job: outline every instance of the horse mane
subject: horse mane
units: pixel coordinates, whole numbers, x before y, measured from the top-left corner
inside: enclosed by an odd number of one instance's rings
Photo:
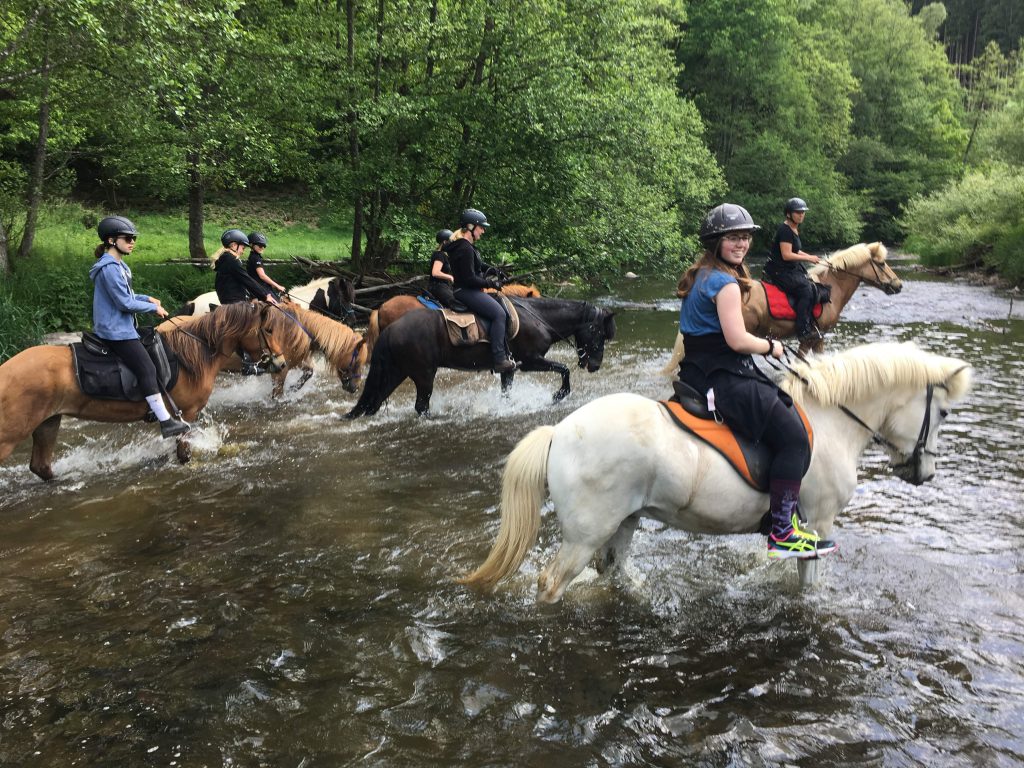
[[[217,356],[217,345],[224,336],[242,336],[253,323],[254,314],[260,310],[246,301],[220,306],[217,311],[196,317],[176,317],[161,323],[157,328],[177,356],[181,367],[187,375],[197,378],[209,367]],[[187,333],[173,333],[175,329],[187,330]]]
[[[861,401],[878,393],[901,387],[922,388],[930,384],[946,386],[952,401],[960,400],[967,394],[971,384],[971,370],[964,361],[923,351],[912,342],[865,344],[832,354],[812,357],[805,362],[797,362],[792,365],[793,372],[786,376],[780,386],[799,402],[809,398],[825,406],[833,406]]]
[[[887,255],[887,250],[881,242],[875,242],[870,244],[860,243],[837,252],[828,257],[827,263],[816,265],[809,270],[809,274],[815,278],[819,278],[831,267],[843,270],[854,270],[862,266],[872,259],[878,262],[885,262]]]
[[[311,310],[306,310],[291,303],[286,311],[293,313],[295,317],[309,332],[315,339],[320,350],[336,369],[347,367],[352,353],[362,338],[360,334],[344,324]],[[291,321],[287,322],[302,336],[308,346],[310,341],[298,324]]]
[[[542,296],[536,285],[532,284],[525,284],[511,283],[505,285],[501,288],[501,292],[507,296],[516,296],[526,298],[538,298]]]

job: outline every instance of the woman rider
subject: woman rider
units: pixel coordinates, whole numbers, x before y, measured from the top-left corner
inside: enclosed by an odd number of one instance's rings
[[[702,258],[685,273],[678,284],[681,297],[680,331],[684,336],[685,357],[680,367],[680,379],[708,397],[709,406],[720,414],[729,427],[755,441],[763,441],[774,453],[769,472],[771,531],[768,541],[769,558],[810,558],[833,551],[836,544],[800,528],[797,506],[802,478],[809,463],[809,450],[803,424],[790,398],[755,367],[751,354],[780,357],[784,354],[781,343],[747,333],[742,316],[742,301],[750,290],[750,277],[744,261],[754,234],[759,228],[744,207],[727,203],[710,210],[700,228],[700,238],[705,248]]]
[[[431,257],[431,263],[430,278],[428,282],[428,292],[441,304],[447,308],[451,308],[454,298],[452,285],[454,280],[448,261],[448,256],[444,249],[453,236],[453,231],[446,229],[442,229],[436,233],[437,246]]]
[[[221,236],[222,247],[211,256],[216,273],[215,286],[219,301],[222,305],[249,300],[250,297],[264,300],[271,303],[278,304],[268,286],[250,276],[241,262],[241,257],[250,243],[248,237],[240,229],[228,229]]]
[[[131,220],[121,216],[111,216],[100,221],[97,230],[101,242],[94,252],[96,260],[89,273],[94,285],[93,308],[93,327],[95,335],[104,340],[114,354],[136,377],[150,409],[158,420],[163,438],[186,434],[191,430],[188,423],[171,415],[167,409],[159,390],[156,367],[139,338],[134,313],[155,313],[160,319],[169,316],[158,299],[132,292],[132,272],[124,260],[134,249],[138,232]]]
[[[803,251],[798,228],[805,218],[808,207],[803,199],[794,196],[784,204],[784,220],[778,228],[764,271],[772,282],[792,298],[796,315],[796,336],[802,340],[807,337],[820,338],[814,323],[813,308],[817,300],[817,289],[806,273],[805,263],[818,264],[821,258]]]
[[[447,254],[454,281],[454,296],[472,312],[491,322],[489,335],[493,361],[492,370],[496,373],[508,373],[516,370],[516,365],[508,356],[505,337],[506,329],[506,312],[498,299],[484,292],[483,288],[499,288],[497,280],[484,277],[485,270],[497,271],[481,261],[479,251],[473,246],[482,237],[489,223],[481,210],[467,209],[460,215],[460,229],[454,233],[451,242],[442,249]]]
[[[274,291],[274,297],[278,299],[287,292],[286,288],[272,279],[264,269],[262,257],[268,243],[266,236],[259,232],[253,232],[247,235],[250,246],[250,254],[246,264],[246,271],[249,276],[266,286],[265,290]]]

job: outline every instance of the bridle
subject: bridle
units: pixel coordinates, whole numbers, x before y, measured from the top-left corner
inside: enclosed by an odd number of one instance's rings
[[[216,357],[231,357],[235,352],[222,352],[208,340],[197,335],[175,322],[179,318],[168,318],[172,325],[172,330],[179,332],[197,341],[205,347]],[[254,363],[258,366],[265,365],[271,361],[275,356],[270,347],[268,336],[264,328],[262,315],[257,325],[257,334],[260,342],[261,356],[259,360]]]
[[[926,398],[925,409],[917,439],[909,454],[903,451],[890,440],[868,424],[845,405],[838,403],[839,410],[869,433],[873,442],[886,448],[896,455],[907,457],[900,463],[891,465],[894,470],[912,468],[917,480],[921,458],[926,455],[934,457],[938,455],[927,448],[932,425],[931,412],[935,389],[939,388],[948,391],[948,383],[930,384],[926,388]],[[811,383],[785,361],[777,360],[783,367],[806,385]],[[947,377],[947,382],[969,366],[964,365],[958,368]],[[806,358],[797,350],[793,353],[805,362]],[[775,361],[769,361],[774,365]]]
[[[590,328],[595,335],[603,336],[603,329],[599,328],[602,322],[600,308],[585,302],[588,308],[593,311],[593,316],[587,320],[576,330],[569,335],[564,335],[555,330],[545,319],[528,305],[518,302],[513,302],[519,312],[525,311],[536,319],[539,324],[546,328],[557,341],[566,341],[572,343],[575,349],[579,363],[582,367],[589,359],[591,351],[586,345],[582,348],[576,344],[574,337],[582,328]]]
[[[891,281],[884,280],[885,275],[879,263],[874,258],[869,258],[868,262],[871,266],[874,279],[867,278],[856,272],[834,265],[828,260],[824,261],[829,271],[839,272],[856,277],[866,283],[885,292],[892,285]]]

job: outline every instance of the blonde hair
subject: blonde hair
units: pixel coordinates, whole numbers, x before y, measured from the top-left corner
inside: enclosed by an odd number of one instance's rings
[[[722,238],[718,238],[712,248],[705,250],[700,260],[693,264],[678,280],[676,295],[680,298],[686,298],[691,291],[701,269],[717,269],[735,277],[740,287],[741,297],[745,300],[751,290],[752,280],[746,264],[742,262],[737,266],[730,265],[718,258],[717,254],[720,248]]]
[[[213,253],[210,257],[211,266],[214,265],[221,255],[229,250],[229,248],[225,246],[221,246],[220,248]]]

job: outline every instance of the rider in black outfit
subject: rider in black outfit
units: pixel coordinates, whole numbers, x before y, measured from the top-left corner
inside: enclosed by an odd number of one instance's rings
[[[213,255],[215,262],[214,268],[216,272],[215,287],[220,304],[229,304],[248,300],[254,298],[276,304],[277,302],[269,287],[251,277],[240,260],[245,250],[250,244],[246,234],[237,229],[228,229],[221,236],[222,248]]]
[[[447,308],[452,308],[454,300],[453,285],[453,278],[447,255],[444,249],[453,236],[453,231],[446,229],[442,229],[436,233],[437,247],[431,257],[430,268],[430,278],[428,282],[428,292],[441,304]]]
[[[792,299],[796,316],[796,335],[801,339],[808,337],[818,338],[818,333],[814,323],[813,308],[817,300],[817,288],[807,275],[804,263],[818,264],[821,258],[802,251],[802,245],[799,235],[799,226],[804,220],[808,207],[802,198],[791,198],[784,206],[785,221],[780,224],[764,269],[765,275]]]
[[[454,297],[475,314],[490,322],[490,339],[493,363],[492,370],[496,373],[510,373],[516,369],[516,365],[508,356],[505,336],[506,332],[506,311],[497,298],[483,292],[482,288],[499,288],[501,284],[494,278],[484,277],[485,271],[498,272],[495,268],[481,261],[479,252],[474,246],[489,225],[485,215],[477,209],[466,209],[460,216],[460,230],[454,234],[452,241],[442,249],[447,255],[454,279]]]
[[[266,286],[266,290],[273,292],[274,297],[278,299],[287,292],[286,288],[272,279],[265,270],[263,264],[263,253],[268,243],[266,236],[259,232],[252,232],[247,237],[250,244],[250,254],[246,264],[246,270],[250,277]]]

